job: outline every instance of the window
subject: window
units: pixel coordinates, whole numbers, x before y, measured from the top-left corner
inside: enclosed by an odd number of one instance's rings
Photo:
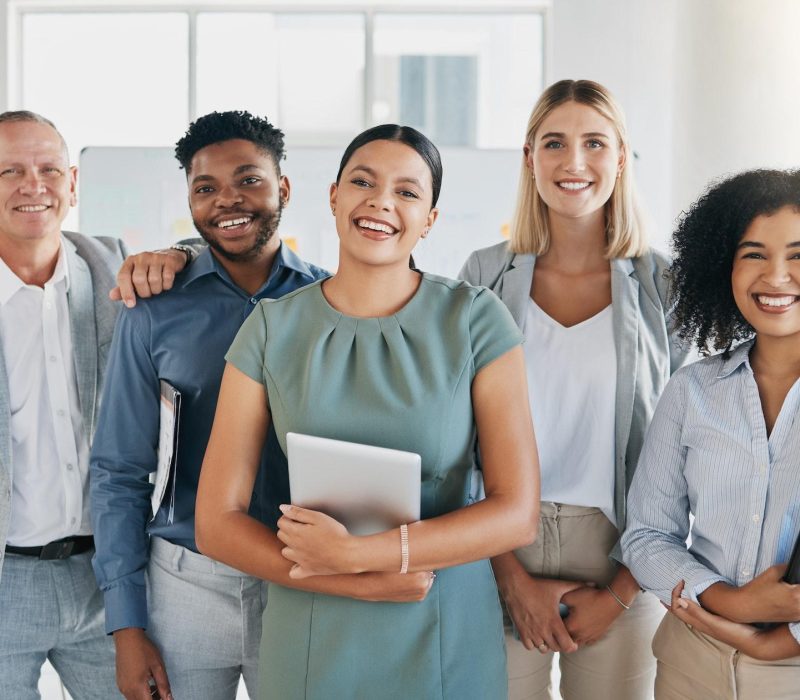
[[[89,144],[142,146],[172,143],[185,128],[188,117],[188,49],[189,25],[185,13],[29,13],[22,17],[21,91],[19,107],[39,112],[54,121],[67,140],[72,159],[76,161],[81,148]]]
[[[266,115],[284,130],[292,144],[309,145],[346,142],[364,126],[365,20],[362,14],[288,14],[203,12],[197,15],[197,116],[214,110],[247,109],[253,113]]]
[[[518,147],[531,106],[543,87],[542,17],[538,14],[421,14],[375,14],[374,60],[376,76],[371,118],[373,122],[396,121],[416,126],[441,146]]]
[[[74,4],[46,0],[10,4],[14,41],[9,68],[9,109],[32,109],[53,120],[65,136],[74,163],[85,146],[172,146],[194,118],[213,110],[244,109],[267,116],[286,133],[289,153],[301,146],[342,148],[358,131],[377,123],[396,122],[416,126],[441,146],[517,149],[530,108],[544,85],[545,0],[540,4],[511,0],[504,10],[491,0],[475,0],[465,9],[452,0],[439,0],[439,7],[423,2],[410,3],[407,11],[381,9],[377,0],[351,3],[345,13],[319,0],[305,11],[301,1],[271,9],[269,5],[203,5],[178,1],[162,9],[155,0],[126,6]],[[64,225],[69,228],[78,225],[75,212]]]
[[[413,124],[440,144],[492,148],[517,146],[528,111],[543,86],[544,23],[542,9],[493,11],[488,0],[482,9],[449,11],[445,1],[441,11],[386,11],[365,2],[360,11],[309,10],[278,11],[231,5],[223,11],[178,3],[166,11],[142,2],[143,11],[116,10],[106,5],[95,12],[61,3],[51,12],[45,6],[17,5],[19,36],[9,107],[37,110],[57,122],[75,155],[85,145],[171,145],[194,118],[209,111],[240,108],[267,115],[285,130],[290,146],[341,145],[367,125],[390,121]]]

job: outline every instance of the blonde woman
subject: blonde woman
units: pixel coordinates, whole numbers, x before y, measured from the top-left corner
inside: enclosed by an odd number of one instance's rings
[[[493,566],[507,613],[506,628],[510,698],[551,698],[550,673],[554,653],[560,653],[562,697],[572,700],[640,700],[651,697],[656,668],[649,644],[663,612],[654,596],[642,594],[630,571],[610,556],[626,523],[626,495],[654,406],[672,371],[682,363],[683,355],[671,341],[667,319],[666,258],[648,247],[634,188],[623,113],[607,90],[595,82],[566,80],[550,85],[533,108],[524,143],[520,185],[510,244],[503,243],[472,253],[460,274],[466,281],[491,287],[504,301],[523,332],[530,405],[536,428],[541,468],[540,535],[534,544],[494,558]]]

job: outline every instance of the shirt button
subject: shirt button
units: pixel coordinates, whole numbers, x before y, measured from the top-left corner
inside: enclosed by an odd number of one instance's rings
[[[752,517],[752,521],[757,524],[760,520],[760,516],[758,514],[754,514]]]
[[[740,573],[744,576],[749,576],[751,572],[750,571],[749,569],[743,569]]]
[[[73,464],[71,463],[67,463],[66,466],[67,470],[72,471],[73,469]]]
[[[70,524],[75,524],[76,522],[76,518],[74,517],[72,517],[70,522],[72,523]]]
[[[258,299],[254,297],[251,297],[249,300],[251,304],[255,305],[258,301]]]
[[[55,362],[57,361],[57,357],[55,355],[51,355],[49,358],[49,359],[51,362]]]
[[[62,417],[65,415],[65,411],[62,409],[58,409],[57,411],[57,415],[61,417]]]

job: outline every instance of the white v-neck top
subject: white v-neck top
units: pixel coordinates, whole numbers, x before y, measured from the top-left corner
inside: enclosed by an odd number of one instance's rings
[[[541,500],[578,506],[597,507],[615,524],[614,489],[616,358],[610,305],[591,318],[567,328],[553,319],[529,297],[523,333],[530,405],[535,429],[541,468]]]

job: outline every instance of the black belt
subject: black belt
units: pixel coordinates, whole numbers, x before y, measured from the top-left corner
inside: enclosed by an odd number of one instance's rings
[[[13,554],[36,557],[42,560],[59,560],[88,551],[94,547],[94,543],[93,536],[87,535],[85,536],[74,536],[51,542],[43,546],[31,547],[19,547],[11,545],[5,545],[5,552]]]

